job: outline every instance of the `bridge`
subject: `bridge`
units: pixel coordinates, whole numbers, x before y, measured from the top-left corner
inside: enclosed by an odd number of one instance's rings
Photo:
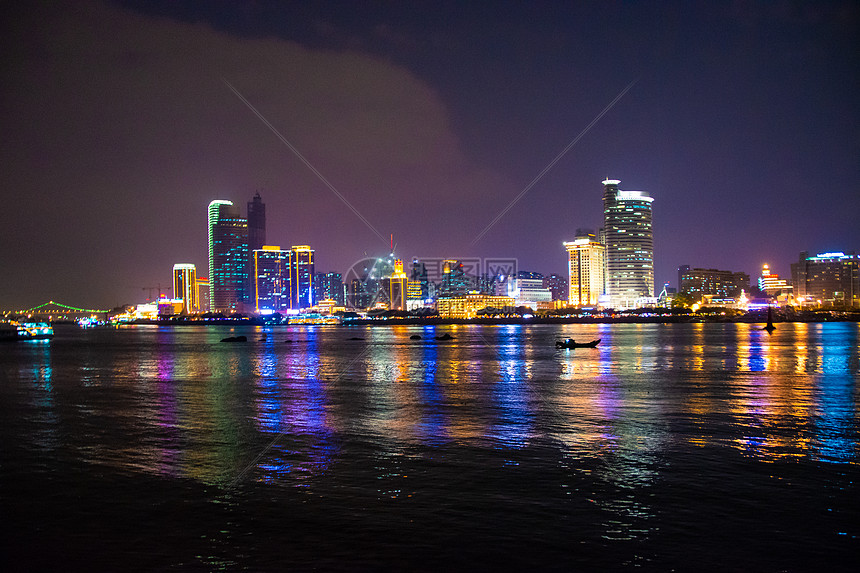
[[[74,320],[100,314],[107,315],[111,310],[91,309],[80,308],[52,301],[50,301],[31,308],[9,312],[12,314],[23,315],[47,321]]]

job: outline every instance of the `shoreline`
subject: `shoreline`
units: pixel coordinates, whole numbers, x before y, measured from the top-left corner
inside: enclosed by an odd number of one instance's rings
[[[432,317],[350,318],[337,325],[315,325],[319,326],[397,326],[497,325],[544,324],[692,324],[697,323],[714,324],[738,323],[751,324],[765,324],[767,320],[766,316],[719,317],[679,316],[666,315],[645,317],[631,316],[601,317],[513,317],[465,319]],[[123,324],[140,325],[173,326],[239,325],[260,326],[287,326],[287,324],[270,324],[256,318],[225,318],[221,319],[189,320],[138,320]],[[816,316],[775,317],[774,324],[799,323],[848,322],[860,322],[860,313],[845,313],[845,316],[820,315]]]

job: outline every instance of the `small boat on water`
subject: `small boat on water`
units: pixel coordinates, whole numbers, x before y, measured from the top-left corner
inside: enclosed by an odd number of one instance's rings
[[[595,348],[600,343],[601,339],[592,340],[592,341],[583,343],[579,343],[569,338],[563,341],[556,341],[556,347],[564,349],[583,348]]]
[[[9,341],[36,340],[49,340],[53,338],[54,334],[52,325],[48,323],[38,322],[17,322],[13,321],[8,323],[3,323],[0,329],[0,340]]]

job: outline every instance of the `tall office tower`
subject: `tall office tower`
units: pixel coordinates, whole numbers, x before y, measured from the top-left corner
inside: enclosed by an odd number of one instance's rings
[[[262,249],[266,243],[266,220],[265,205],[262,201],[258,191],[254,196],[251,201],[247,202],[248,246],[249,261],[248,286],[246,291],[250,303],[253,303],[255,283],[254,268],[254,251]]]
[[[257,312],[265,314],[273,312],[282,312],[290,308],[289,293],[289,269],[291,252],[282,250],[280,246],[264,246],[253,251],[254,259],[254,274],[255,278],[254,291],[254,305]]]
[[[346,306],[355,309],[366,309],[376,300],[377,286],[376,282],[366,278],[366,274],[364,278],[354,277],[347,286],[347,297]]]
[[[568,252],[569,262],[568,303],[573,306],[586,306],[597,305],[600,297],[605,291],[605,246],[599,242],[593,233],[577,237],[574,241],[563,243]]]
[[[199,298],[196,273],[196,268],[194,264],[175,264],[173,267],[173,287],[174,299],[181,299],[183,304],[182,309],[182,314],[186,314],[199,312]]]
[[[411,298],[426,300],[429,296],[429,280],[426,265],[417,259],[413,259],[410,280],[412,284],[418,284],[420,288],[420,296],[409,297]],[[418,294],[413,287],[413,294],[416,295]]]
[[[474,289],[474,282],[471,277],[467,276],[462,261],[450,259],[443,261],[442,268],[442,279],[439,288],[438,295],[444,297],[450,297],[467,294]]]
[[[311,307],[315,305],[314,290],[314,250],[305,245],[291,247],[289,280],[290,286],[290,302],[292,310],[298,310]]]
[[[208,209],[209,219],[209,271],[211,312],[235,312],[243,310],[242,305],[246,298],[248,257],[248,237],[247,220],[241,217],[239,210],[229,201],[217,200],[211,202]]]
[[[795,295],[801,304],[837,308],[860,308],[860,256],[853,253],[832,252],[809,256],[808,252],[801,252],[797,263],[791,264],[792,281]]]
[[[552,296],[552,300],[566,300],[569,295],[569,277],[565,277],[554,273],[546,277],[544,277],[543,286],[551,291]]]
[[[315,282],[314,289],[316,302],[324,300],[334,300],[337,306],[344,306],[345,297],[344,294],[344,285],[342,280],[343,276],[341,273],[333,272],[326,273],[318,272],[315,276]]]
[[[678,275],[677,292],[683,292],[682,284],[683,282],[683,278],[684,274],[690,271],[691,269],[690,265],[682,265],[678,267]]]
[[[652,197],[641,191],[624,191],[619,189],[620,180],[607,179],[602,182],[604,186],[604,227],[606,254],[606,292],[610,297],[610,305],[615,308],[633,308],[641,298],[654,298],[654,277],[652,223]]]
[[[407,310],[408,282],[408,278],[403,269],[403,263],[401,259],[396,259],[394,263],[394,271],[391,276],[387,279],[388,285],[388,292],[389,306],[390,310]]]

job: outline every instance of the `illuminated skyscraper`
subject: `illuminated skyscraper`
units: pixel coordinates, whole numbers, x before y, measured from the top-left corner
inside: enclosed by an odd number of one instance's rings
[[[569,292],[569,277],[565,277],[554,273],[545,277],[543,283],[544,287],[550,289],[552,296],[552,300],[568,300]]]
[[[442,279],[439,288],[439,296],[446,297],[450,297],[467,294],[475,288],[474,282],[471,277],[467,276],[462,262],[458,260],[450,259],[443,261],[442,268]]]
[[[389,306],[390,310],[407,310],[408,282],[408,278],[403,269],[403,264],[401,259],[396,259],[394,271],[390,278],[387,279],[388,284]]]
[[[290,267],[289,276],[291,309],[298,310],[314,306],[314,250],[305,245],[291,247]]]
[[[254,251],[262,249],[266,243],[266,214],[265,205],[262,200],[258,191],[247,205],[248,247],[249,262],[248,269],[248,286],[246,291],[250,302],[253,306],[255,293],[254,258]]]
[[[246,219],[242,218],[238,209],[229,201],[217,200],[211,202],[208,209],[210,302],[212,312],[241,312],[246,296],[248,268],[248,231]]]
[[[196,268],[194,264],[175,264],[173,267],[173,287],[174,299],[181,299],[183,304],[182,309],[182,314],[195,313],[199,312],[199,299],[196,272]]]
[[[654,277],[652,223],[652,197],[641,191],[623,191],[618,188],[619,180],[606,179],[602,182],[604,186],[604,226],[606,257],[606,294],[610,296],[610,305],[615,308],[631,308],[642,302],[642,298],[654,298]]]
[[[344,293],[343,274],[335,272],[323,273],[316,273],[315,286],[315,302],[318,303],[323,300],[334,300],[337,306],[344,306],[345,297]]]
[[[290,251],[281,250],[281,246],[263,246],[262,249],[253,250],[255,283],[254,288],[254,303],[257,312],[282,312],[290,308],[289,270],[290,266]]]
[[[598,304],[600,295],[604,294],[605,284],[605,248],[592,233],[582,236],[578,236],[574,241],[563,243],[569,254],[569,280],[568,303],[573,306],[589,306]]]

